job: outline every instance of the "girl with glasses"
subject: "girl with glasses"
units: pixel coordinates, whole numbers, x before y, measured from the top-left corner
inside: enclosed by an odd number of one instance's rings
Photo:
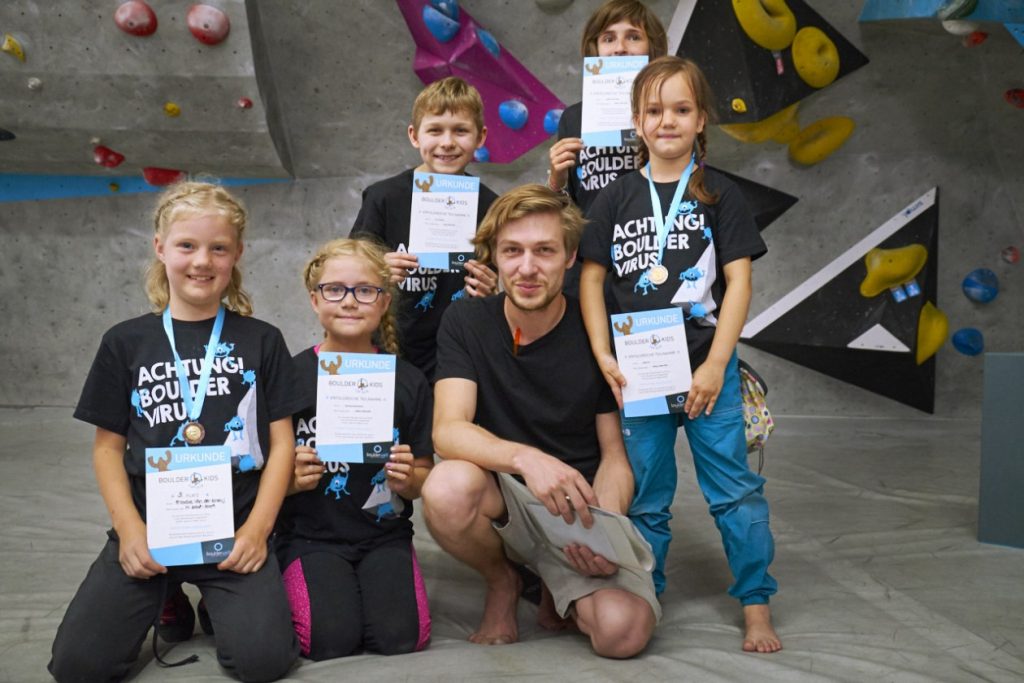
[[[305,267],[304,280],[312,307],[324,331],[323,341],[295,356],[298,391],[306,400],[295,417],[296,460],[292,486],[280,518],[276,546],[302,654],[313,661],[340,657],[364,651],[393,655],[423,649],[429,640],[430,622],[426,593],[412,544],[412,506],[432,465],[432,394],[426,378],[415,366],[399,358],[397,362],[394,424],[398,433],[387,465],[324,463],[317,458],[315,438],[317,371],[320,353],[398,353],[397,332],[393,308],[396,293],[382,247],[365,239],[338,239],[323,245]]]

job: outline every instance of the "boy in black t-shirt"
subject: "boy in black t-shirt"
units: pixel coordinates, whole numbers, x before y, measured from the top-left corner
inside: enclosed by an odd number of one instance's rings
[[[660,614],[650,572],[618,566],[579,543],[556,549],[533,532],[538,523],[559,515],[570,525],[578,514],[585,528],[593,524],[591,505],[624,514],[633,495],[633,477],[622,440],[616,404],[587,348],[578,302],[562,293],[563,277],[573,262],[583,223],[581,214],[565,197],[539,185],[527,185],[505,194],[492,205],[474,240],[480,260],[495,262],[505,292],[499,296],[473,300],[452,308],[445,316],[438,334],[438,366],[435,393],[434,446],[445,460],[436,466],[422,488],[424,515],[434,537],[445,550],[481,573],[489,586],[482,621],[469,640],[482,644],[502,644],[517,641],[516,609],[520,580],[507,556],[535,568],[546,586],[539,616],[542,625],[564,628],[571,617],[599,655],[621,658],[634,656],[645,648]],[[540,502],[548,511],[530,511]]]
[[[418,256],[408,252],[414,172],[461,175],[473,158],[475,150],[483,145],[487,132],[483,122],[483,104],[477,90],[461,79],[449,77],[429,85],[416,97],[408,133],[411,144],[420,151],[423,164],[373,184],[363,192],[363,202],[351,231],[352,235],[371,235],[384,243],[389,251],[387,258],[393,281],[399,284],[398,321],[403,355],[432,381],[435,367],[435,337],[444,311],[454,302],[465,297],[487,296],[496,290],[496,276],[490,268],[474,259],[466,262],[464,274],[432,268],[420,268]],[[480,221],[497,195],[481,183],[479,192],[477,221]]]

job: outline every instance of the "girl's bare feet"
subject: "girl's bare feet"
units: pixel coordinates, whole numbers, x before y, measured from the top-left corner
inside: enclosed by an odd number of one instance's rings
[[[745,605],[743,611],[745,622],[745,635],[743,643],[743,650],[748,652],[773,653],[782,649],[781,641],[773,627],[771,621],[770,609],[767,604]]]

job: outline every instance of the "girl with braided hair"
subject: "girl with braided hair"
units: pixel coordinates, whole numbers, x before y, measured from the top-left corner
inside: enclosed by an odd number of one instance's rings
[[[628,514],[653,547],[656,563],[653,580],[659,594],[666,587],[665,562],[671,537],[669,523],[677,479],[674,449],[678,425],[681,421],[692,453],[697,479],[720,533],[735,582],[728,592],[742,604],[746,625],[743,650],[770,653],[782,648],[771,623],[768,602],[778,585],[768,571],[774,552],[763,478],[748,467],[736,347],[752,294],[751,263],[767,250],[739,188],[722,174],[704,165],[707,152],[705,129],[714,112],[711,91],[701,69],[690,60],[668,55],[651,61],[634,80],[631,96],[633,118],[640,140],[640,169],[618,178],[601,192],[587,214],[589,224],[581,242],[582,267],[580,300],[591,349],[621,407],[625,379],[611,350],[604,282],[610,271],[612,312],[630,313],[681,307],[693,383],[679,412],[622,419],[624,440],[636,480],[636,492]]]
[[[383,467],[378,464],[322,463],[316,456],[316,388],[319,353],[399,353],[394,310],[396,292],[382,246],[365,238],[334,240],[322,246],[304,268],[304,283],[313,309],[324,331],[323,341],[295,356],[296,393],[303,396],[303,409],[294,415],[296,455],[292,484],[279,521],[276,547],[302,655],[316,661],[367,651],[394,655],[422,649],[429,640],[430,618],[424,585],[412,544],[412,504],[433,464],[431,388],[421,371],[405,360],[397,359],[394,424],[397,430],[389,461]]]

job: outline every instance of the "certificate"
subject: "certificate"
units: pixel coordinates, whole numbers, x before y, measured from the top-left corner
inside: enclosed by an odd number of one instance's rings
[[[420,267],[454,271],[462,269],[466,261],[473,257],[474,249],[471,241],[477,229],[477,213],[480,179],[472,176],[415,172],[412,193],[410,232],[408,251],[418,257]]]
[[[633,80],[648,61],[648,56],[586,57],[584,61],[581,136],[585,145],[599,147],[614,147],[637,144],[636,136],[633,124],[630,97]]]
[[[217,563],[227,558],[234,545],[234,517],[231,460],[231,450],[226,446],[208,446],[204,447],[146,448],[146,507],[147,541],[153,559],[166,566]]]
[[[386,354],[335,353],[319,352],[317,391],[316,444],[318,458],[322,461],[357,463],[384,463],[388,461],[394,433],[393,426],[395,395],[396,356]]]
[[[682,412],[692,380],[682,309],[673,308],[612,315],[613,337],[618,365],[628,382],[622,390],[625,417],[668,414]]]

